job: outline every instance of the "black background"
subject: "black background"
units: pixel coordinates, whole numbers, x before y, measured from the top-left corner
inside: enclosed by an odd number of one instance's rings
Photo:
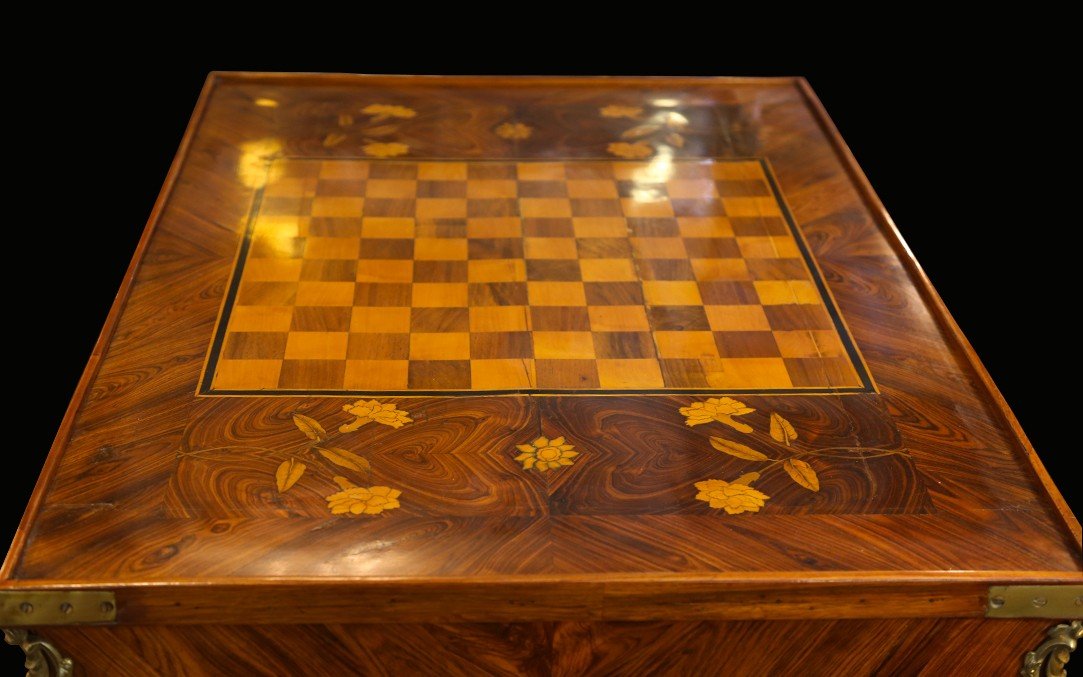
[[[1064,429],[1078,427],[1072,395],[1083,350],[1063,318],[1077,318],[1078,270],[1083,258],[1072,238],[1075,205],[1053,181],[1047,161],[1062,151],[1054,131],[1064,115],[1055,97],[1044,97],[1044,84],[1011,54],[987,52],[979,58],[962,48],[945,55],[920,44],[921,59],[903,58],[886,48],[828,58],[811,49],[804,55],[783,61],[732,58],[718,46],[698,50],[685,44],[662,59],[658,50],[621,49],[604,56],[565,57],[543,64],[514,62],[514,43],[484,51],[436,51],[368,48],[359,42],[355,48],[311,59],[312,50],[298,50],[272,58],[212,58],[190,45],[161,58],[152,44],[107,57],[90,48],[72,54],[74,67],[62,73],[34,73],[13,111],[20,120],[8,129],[9,141],[27,143],[29,169],[7,188],[29,191],[8,196],[9,206],[40,190],[24,218],[8,221],[9,253],[49,280],[41,286],[21,275],[9,275],[7,327],[20,386],[13,388],[3,475],[5,501],[0,539],[10,539],[174,154],[207,72],[216,69],[362,72],[752,75],[805,75],[816,90],[909,243],[1015,411],[1041,457],[1077,514],[1083,510],[1082,483],[1073,465],[1080,452]],[[1067,382],[1066,398],[1054,389]]]

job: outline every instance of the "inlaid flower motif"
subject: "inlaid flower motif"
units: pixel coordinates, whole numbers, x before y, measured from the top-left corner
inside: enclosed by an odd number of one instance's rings
[[[529,469],[534,468],[543,472],[563,466],[569,466],[573,464],[573,459],[580,454],[574,450],[574,446],[566,443],[564,437],[549,438],[539,437],[529,444],[517,445],[517,449],[522,452],[514,458],[523,463],[523,469]]]
[[[744,403],[728,397],[710,398],[703,402],[694,402],[690,406],[679,408],[680,413],[686,417],[686,423],[689,427],[717,421],[744,433],[751,433],[753,429],[747,424],[735,420],[731,417],[752,413],[755,409],[748,407]]]
[[[700,491],[696,495],[696,499],[707,502],[712,508],[723,509],[729,514],[737,514],[745,512],[757,512],[770,497],[747,485],[736,482],[732,483],[722,480],[710,479],[695,483],[695,487]]]
[[[328,506],[332,514],[373,515],[400,507],[397,499],[401,494],[400,490],[384,486],[361,487],[353,485],[343,477],[335,477],[334,480],[342,487],[342,491],[327,496]]]
[[[363,145],[362,150],[366,155],[374,157],[393,157],[403,155],[409,152],[409,145],[396,142],[374,142]]]
[[[354,431],[370,422],[374,422],[400,429],[404,424],[413,422],[407,412],[398,409],[394,403],[382,404],[375,400],[360,400],[354,403],[341,406],[343,411],[357,417],[354,421],[340,426],[339,431],[343,433]]]
[[[371,104],[362,109],[362,112],[368,115],[401,118],[408,119],[416,116],[416,111],[408,107],[399,105],[377,104]]]
[[[613,142],[608,144],[607,151],[613,155],[629,159],[640,159],[648,157],[654,153],[654,149],[644,141],[637,141],[632,143],[624,142]]]
[[[639,107],[616,105],[608,105],[599,109],[599,112],[602,117],[613,118],[623,118],[636,119],[643,113],[643,109]]]
[[[517,139],[526,139],[530,137],[534,129],[524,123],[516,122],[506,122],[495,128],[494,132],[502,138],[510,140]]]

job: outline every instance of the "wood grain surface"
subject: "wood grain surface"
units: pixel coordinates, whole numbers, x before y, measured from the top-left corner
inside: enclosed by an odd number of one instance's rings
[[[596,618],[655,618],[643,600],[680,592],[691,575],[712,600],[764,581],[799,594],[814,576],[844,577],[847,584],[808,606],[809,614],[868,617],[859,600],[895,600],[918,580],[935,583],[939,602],[922,608],[925,616],[980,616],[982,585],[1015,581],[1080,581],[1080,531],[979,362],[912,258],[811,92],[801,80],[671,79],[418,78],[220,74],[210,79],[138,252],[60,432],[2,572],[3,587],[91,586],[117,590],[121,621],[210,622],[228,609],[252,623],[282,620],[290,595],[267,607],[251,595],[215,595],[233,584],[268,583],[324,606],[346,590],[382,592],[373,612],[393,614],[400,596],[430,595],[424,614],[454,605],[458,582],[479,600],[492,590],[489,620]],[[352,396],[198,397],[200,378],[257,191],[291,177],[267,175],[267,159],[279,157],[428,160],[547,159],[666,162],[665,158],[765,158],[879,392],[800,395],[585,395],[397,398]],[[710,606],[701,616],[690,603],[664,618],[793,618],[781,606]],[[586,595],[575,608],[564,599],[616,580],[628,595]],[[500,587],[557,591],[520,605]],[[330,615],[289,622],[357,622]],[[182,600],[202,600],[189,616]],[[160,603],[180,605],[172,618]],[[903,615],[880,605],[876,614]]]
[[[543,623],[427,625],[374,623],[362,625],[189,626],[166,628],[126,627],[84,627],[50,628],[43,633],[70,653],[86,676],[125,674],[190,675],[250,674],[255,675],[311,674],[574,675],[799,675],[803,676],[874,675],[1014,674],[1021,665],[1021,654],[1040,643],[1046,624],[1039,620],[994,620],[911,619],[901,620],[852,621]]]

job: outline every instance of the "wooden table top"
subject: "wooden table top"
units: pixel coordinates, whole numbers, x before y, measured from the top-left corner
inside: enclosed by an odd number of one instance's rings
[[[989,583],[1081,581],[1080,530],[995,387],[913,258],[811,90],[801,79],[491,78],[224,74],[210,77],[117,300],[74,398],[2,572],[3,587],[96,587],[118,591],[118,619],[128,622],[352,618],[358,605],[408,618],[696,617],[806,617],[839,612],[899,615],[980,615]],[[789,589],[802,604],[768,599]]]

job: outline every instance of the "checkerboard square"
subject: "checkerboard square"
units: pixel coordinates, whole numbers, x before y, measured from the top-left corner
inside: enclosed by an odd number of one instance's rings
[[[370,164],[369,173],[369,179],[416,179],[418,176],[418,165],[410,162],[374,162]]]
[[[281,365],[278,388],[285,390],[305,390],[309,389],[326,390],[337,390],[342,388],[346,360],[284,360]]]
[[[280,259],[262,258],[248,261],[245,269],[246,279],[252,281],[273,281],[294,282],[299,281],[304,262],[300,259]]]
[[[768,331],[772,328],[763,307],[754,305],[712,305],[703,307],[711,329],[715,331]]]
[[[697,305],[689,305],[687,306],[652,306],[647,309],[650,325],[655,331],[707,331],[711,328],[704,307]]]
[[[595,332],[604,332],[647,331],[651,329],[644,307],[640,305],[633,306],[593,306],[588,308],[589,320],[589,328]]]
[[[782,357],[774,337],[770,331],[724,331],[715,333],[716,344],[721,358],[766,357]]]
[[[236,302],[241,305],[266,306],[280,306],[293,305],[296,298],[298,283],[276,282],[246,282],[241,285]]]
[[[707,281],[698,283],[699,291],[705,305],[727,305],[756,304],[760,302],[753,283],[745,281]]]
[[[719,356],[713,333],[706,331],[659,331],[655,330],[654,335],[659,357],[665,358],[715,358]]]
[[[298,283],[295,303],[299,306],[351,306],[354,300],[355,284],[351,282],[333,282],[303,281]]]
[[[428,180],[424,181],[419,181],[416,186],[416,196],[419,198],[457,198],[461,200],[467,197],[467,183],[465,180],[461,181],[439,180]]]
[[[571,238],[575,236],[572,218],[523,218],[522,223],[522,234],[530,238],[541,237]]]
[[[642,259],[638,264],[640,277],[646,281],[656,280],[661,281],[691,281],[696,279],[694,271],[689,261],[680,259]]]
[[[288,332],[292,321],[293,308],[289,306],[234,306],[228,324],[230,334],[246,332]]]
[[[594,259],[581,259],[577,262],[580,270],[582,280],[592,282],[612,282],[623,281],[630,282],[638,279],[637,273],[632,260],[625,258],[596,258]]]
[[[531,326],[534,331],[572,331],[589,332],[592,328],[590,317],[588,313],[588,308],[581,306],[561,306],[541,307],[535,306],[530,308]]]
[[[751,259],[747,261],[748,275],[755,280],[806,280],[810,277],[807,269],[800,259],[792,258],[782,259]]]
[[[351,317],[349,327],[350,333],[409,333],[411,325],[411,315],[412,309],[408,307],[376,307],[356,306],[351,309]]]
[[[645,238],[633,237],[631,240],[634,256],[640,259],[680,259],[688,257],[682,238]]]
[[[534,180],[521,182],[519,186],[519,197],[524,198],[568,198],[568,191],[565,182],[560,180]]]
[[[631,244],[627,238],[595,238],[579,238],[574,241],[580,259],[632,259],[632,254]]]
[[[335,281],[354,282],[357,274],[357,260],[333,259],[335,260],[303,260],[300,272],[300,279],[308,281]]]
[[[366,240],[379,239],[412,239],[416,235],[414,218],[367,217],[360,220],[361,225],[360,236]]]
[[[363,208],[359,214],[368,217],[406,217],[413,216],[416,212],[416,201],[412,198],[373,198],[365,198]],[[335,215],[350,216],[353,212],[338,214],[312,214],[315,215]]]
[[[530,327],[530,314],[528,306],[482,306],[482,307],[469,307],[469,331],[475,332],[528,331]]]
[[[293,309],[292,320],[289,330],[297,332],[348,332],[351,321],[351,307],[317,306],[312,307],[306,306],[298,306]]]
[[[470,353],[471,359],[494,359],[533,358],[533,342],[531,333],[526,331],[519,332],[485,332],[470,334]]]
[[[467,390],[471,388],[471,368],[469,359],[457,360],[415,360],[411,359],[409,363],[408,378],[408,388],[412,390]]]
[[[688,281],[653,281],[643,281],[642,286],[647,305],[658,306],[676,306],[703,305],[703,299],[701,299],[700,290],[696,282]]]
[[[463,181],[467,179],[467,167],[466,163],[458,162],[423,162],[418,164],[417,179],[428,181]]]
[[[654,359],[597,359],[597,366],[599,387],[603,389],[623,390],[628,389],[652,389],[666,387],[658,361]]]
[[[492,282],[490,283],[470,283],[468,287],[468,306],[525,306],[529,304],[528,283],[520,282]]]
[[[582,306],[587,304],[584,289],[584,283],[580,282],[527,282],[529,303],[533,306],[557,306],[578,305]]]
[[[415,253],[415,242],[421,242],[411,239],[397,239],[388,238],[384,239],[360,239],[360,258],[378,260],[382,259],[405,260],[411,259]],[[358,258],[355,253],[354,258]]]
[[[470,363],[471,369],[471,388],[477,390],[494,390],[527,389],[536,387],[536,377],[533,359],[472,359]]]
[[[456,332],[470,332],[469,309],[464,307],[420,307],[414,306],[411,311],[409,331],[413,333]]]
[[[470,359],[470,336],[469,332],[449,333],[414,333],[410,335],[409,356],[411,360],[445,360]]]
[[[628,236],[628,225],[626,219],[611,217],[573,217],[572,222],[575,236],[581,238],[589,238],[594,237],[605,238],[609,237],[622,238]]]
[[[413,270],[413,282],[468,282],[468,270],[467,261],[429,260],[419,260],[414,263]]]
[[[468,285],[464,283],[427,283],[415,282],[412,287],[412,300],[411,305],[416,308],[427,307],[466,307],[468,303]]]
[[[364,198],[356,197],[326,196],[312,198],[311,208],[309,212],[312,217],[360,217],[366,201]]]
[[[287,359],[308,360],[340,360],[346,357],[347,342],[348,334],[344,332],[298,331],[290,331],[283,356]]]
[[[503,238],[520,238],[523,232],[520,218],[508,217],[487,217],[485,218],[467,218],[467,237],[474,239]]]
[[[517,200],[512,198],[495,198],[477,199],[471,198],[465,202],[466,216],[473,218],[504,217],[514,217],[519,215],[519,205]]]
[[[518,184],[513,180],[505,180],[496,179],[492,180],[471,180],[467,182],[466,197],[473,199],[494,199],[503,198],[514,199],[518,197]]]
[[[519,203],[520,214],[525,217],[571,217],[572,213],[570,200],[565,198],[520,198]]]
[[[281,359],[284,355],[288,334],[275,332],[242,332],[232,334],[228,337],[222,350],[222,356],[226,359]]]
[[[662,198],[658,199],[647,199],[643,198],[621,198],[622,210],[625,216],[632,217],[671,217],[675,215],[671,202],[667,199]]]
[[[416,196],[418,182],[414,180],[390,179],[369,179],[365,185],[365,193],[366,198],[412,198]]]
[[[378,283],[361,282],[356,284],[353,302],[354,306],[398,306],[407,307],[411,305],[412,290],[410,284]]]
[[[593,332],[595,354],[598,358],[621,359],[647,359],[656,357],[656,352],[651,332],[598,332]]]
[[[526,280],[526,270],[525,261],[518,259],[483,259],[468,261],[468,282],[510,282]]]
[[[346,358],[353,360],[406,360],[409,356],[411,335],[407,333],[349,333],[346,349]]]
[[[468,241],[464,238],[451,239],[445,238],[416,238],[414,242],[413,259],[418,260],[464,260],[468,258]]]
[[[785,221],[780,217],[769,217],[758,216],[754,217],[732,217],[730,220],[735,236],[780,236],[788,238],[789,234],[789,229]]]
[[[579,261],[562,259],[552,260],[526,260],[527,279],[534,281],[578,281],[582,279]]]
[[[537,376],[537,384],[539,388],[564,389],[576,390],[598,388],[600,384],[597,369],[597,362],[593,359],[555,359],[551,360],[535,359],[535,365]]]
[[[570,179],[566,182],[567,188],[567,195],[572,198],[615,199],[619,197],[616,187],[613,181],[609,180],[589,179]]]
[[[587,282],[583,285],[585,290],[587,306],[617,306],[640,305],[644,302],[643,290],[640,282]]]
[[[214,376],[216,387],[221,390],[258,390],[273,389],[277,387],[281,366],[281,361],[277,359],[265,360],[243,359],[245,360],[219,360]]]
[[[357,270],[356,282],[403,283],[412,281],[414,262],[407,260],[360,260],[357,264]]]
[[[820,305],[820,293],[811,282],[798,280],[780,280],[760,281],[753,282],[760,302],[765,305],[804,304]]]
[[[470,238],[468,251],[470,259],[519,259],[523,258],[524,245],[522,239],[510,238],[490,238],[478,239]]]
[[[594,345],[591,332],[556,331],[552,332],[535,330],[533,334],[534,350],[535,357],[539,359],[591,359],[595,357]]]
[[[408,370],[409,362],[405,360],[378,360],[352,359],[346,361],[343,383],[343,388],[350,390],[405,390],[408,386]]]
[[[528,163],[519,163],[516,168],[517,170],[517,178],[522,182],[545,181],[562,181],[565,177],[566,164],[554,162],[530,162]]]
[[[356,238],[312,237],[308,237],[305,244],[304,259],[337,259],[356,260],[359,256],[360,239]],[[397,258],[395,257],[365,257],[369,258]],[[410,242],[405,240],[395,242]]]

